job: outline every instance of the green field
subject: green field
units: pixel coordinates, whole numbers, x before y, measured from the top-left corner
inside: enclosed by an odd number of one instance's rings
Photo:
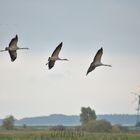
[[[0,130],[0,140],[140,140],[140,134],[132,133],[88,133],[82,132],[70,131],[54,132],[46,130],[14,130],[12,131]]]

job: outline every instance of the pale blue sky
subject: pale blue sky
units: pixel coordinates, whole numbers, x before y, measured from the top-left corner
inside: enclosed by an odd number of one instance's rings
[[[14,63],[10,62],[9,53],[0,53],[0,72],[1,76],[0,85],[0,119],[12,113],[17,118],[32,116],[47,115],[55,113],[72,114],[79,114],[81,106],[91,106],[98,114],[119,113],[135,113],[136,103],[131,104],[134,98],[129,92],[133,91],[137,92],[137,86],[140,85],[140,80],[139,75],[140,67],[139,63],[140,57],[140,1],[138,0],[66,0],[30,0],[26,1],[20,0],[0,0],[0,48],[2,49],[9,44],[11,38],[18,34],[19,38],[18,45],[22,47],[29,47],[30,51],[19,51],[17,60]],[[110,68],[102,67],[98,68],[86,77],[85,74],[96,52],[100,47],[104,48],[103,62],[110,64],[114,67]],[[60,56],[69,59],[69,62],[57,62],[54,68],[49,71],[45,65],[49,56],[55,48],[62,40],[64,43]]]

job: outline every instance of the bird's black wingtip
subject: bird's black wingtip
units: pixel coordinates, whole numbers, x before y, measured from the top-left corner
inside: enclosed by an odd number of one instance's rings
[[[15,39],[18,40],[18,35],[16,33]]]
[[[13,62],[17,59],[11,59],[11,62]]]
[[[53,68],[52,67],[48,67],[49,70]]]
[[[63,45],[63,42],[61,42],[60,45]]]

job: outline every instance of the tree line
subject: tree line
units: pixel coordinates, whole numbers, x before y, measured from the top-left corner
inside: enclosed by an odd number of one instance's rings
[[[81,125],[79,126],[75,126],[74,129],[75,131],[79,131],[94,132],[119,132],[126,131],[124,132],[128,131],[127,128],[120,125],[113,125],[109,122],[105,120],[97,120],[97,117],[94,109],[92,109],[89,107],[83,107],[81,108],[80,119]],[[3,125],[2,125],[4,129],[11,130],[15,128],[14,122],[15,124],[15,120],[14,116],[10,115],[11,116],[7,116],[3,121]],[[49,130],[52,131],[62,131],[67,130],[69,129],[65,126],[61,125],[59,125],[55,126],[49,127]],[[23,128],[25,129],[28,127],[24,124],[23,123]]]

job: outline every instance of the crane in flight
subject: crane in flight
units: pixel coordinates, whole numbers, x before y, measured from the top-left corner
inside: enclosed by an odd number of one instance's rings
[[[12,62],[16,60],[17,56],[17,50],[24,49],[30,49],[28,48],[19,48],[17,45],[18,39],[18,35],[17,35],[13,38],[12,38],[9,44],[9,47],[6,47],[5,50],[0,50],[0,52],[8,51],[10,55],[11,59]]]
[[[88,73],[89,73],[95,69],[96,67],[101,66],[107,66],[111,67],[111,65],[105,64],[104,65],[101,61],[101,59],[103,52],[103,48],[100,48],[97,52],[92,63],[91,62],[90,66],[87,71],[86,75],[88,75]]]
[[[63,42],[61,42],[56,48],[52,54],[51,57],[48,58],[48,63],[45,65],[48,65],[49,70],[50,69],[55,65],[55,61],[60,60],[64,61],[62,60],[68,61],[68,59],[63,59],[59,58],[59,54],[63,44]]]

